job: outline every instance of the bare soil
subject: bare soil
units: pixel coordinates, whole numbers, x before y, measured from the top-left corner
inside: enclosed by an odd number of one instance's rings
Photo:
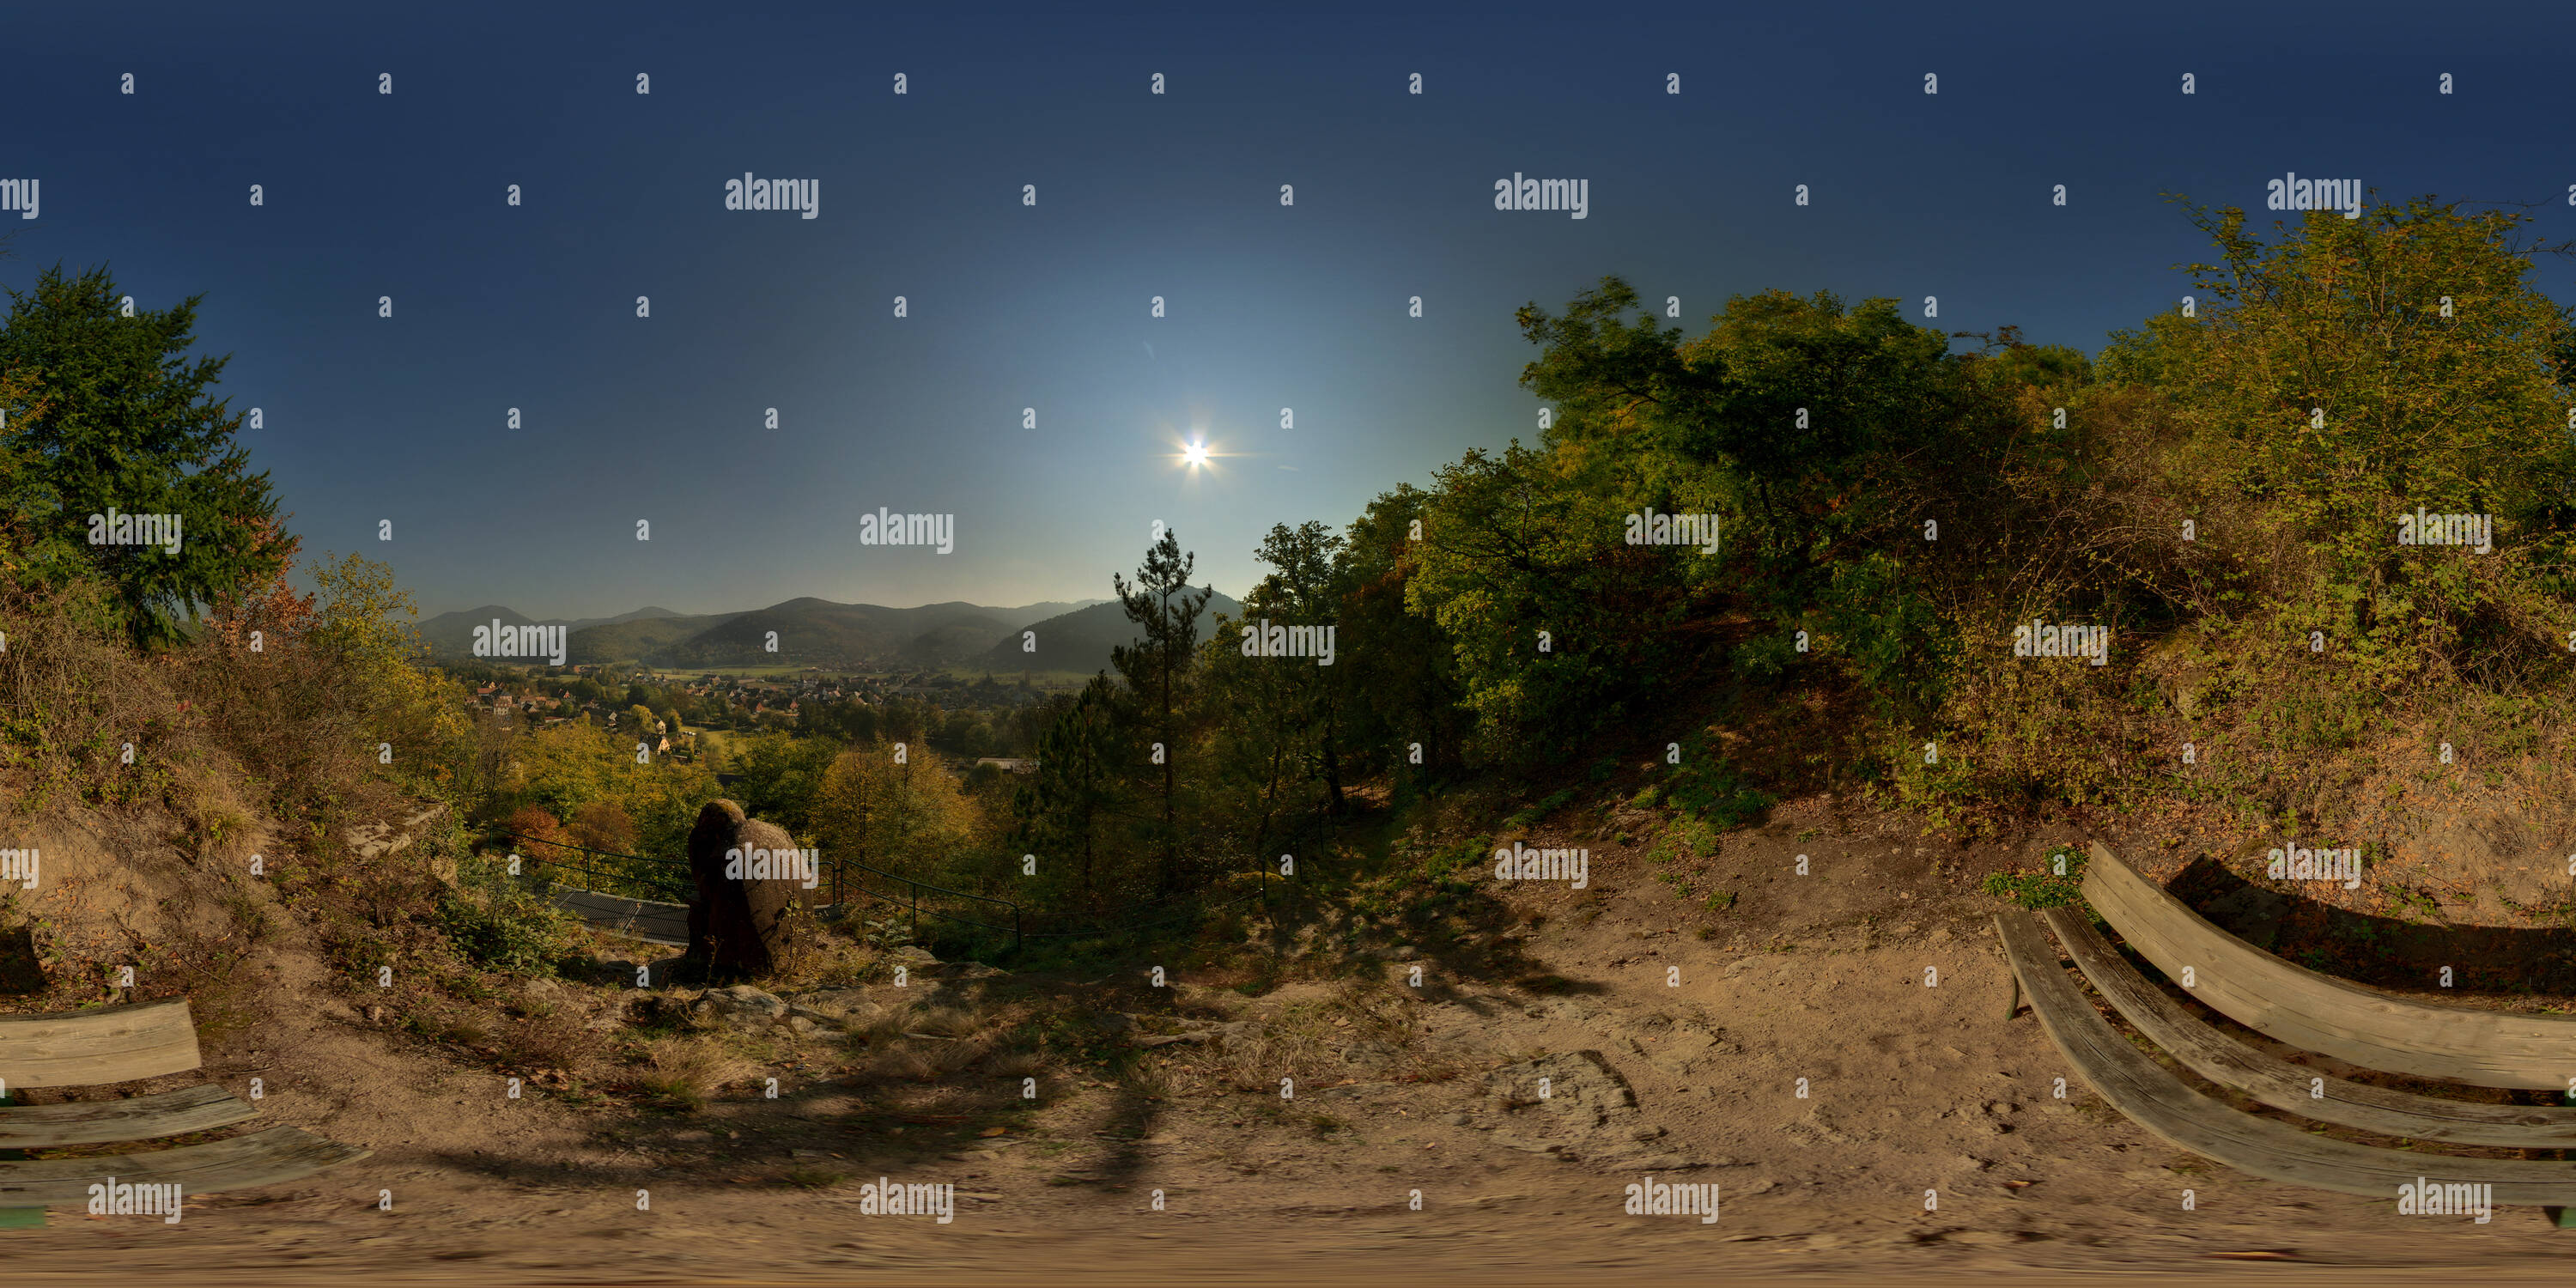
[[[327,979],[310,944],[282,933],[247,968],[270,997],[242,1027],[209,1026],[205,1076],[241,1091],[263,1079],[262,1117],[374,1148],[374,1156],[299,1184],[192,1200],[183,1222],[56,1213],[48,1229],[0,1232],[0,1282],[979,1283],[1639,1280],[2137,1276],[2349,1282],[2475,1266],[2481,1280],[2561,1273],[2571,1240],[2532,1209],[2500,1209],[2491,1223],[2393,1216],[2394,1203],[2265,1183],[2164,1146],[2100,1103],[2026,1014],[2006,1019],[2007,979],[1978,877],[2036,863],[2058,834],[1973,845],[1927,840],[1902,816],[1843,817],[1810,799],[1787,804],[1664,881],[1639,849],[1533,831],[1530,843],[1594,846],[1588,889],[1529,881],[1506,891],[1515,925],[1444,960],[1389,945],[1340,978],[1302,980],[1258,996],[1190,978],[1090,980],[1015,974],[865,986],[884,1018],[860,1037],[772,1028],[734,1043],[755,1070],[696,1111],[566,1093],[526,1069],[514,1100],[504,1070],[466,1048],[394,1031]],[[1032,1103],[980,1017],[1034,1015],[1050,1006],[1093,1014],[1105,1040],[1149,1048],[1123,1077],[1051,1067]],[[629,981],[532,989],[528,1020],[603,1035],[628,1026],[640,997]],[[1722,1219],[1627,1215],[1623,1187],[1647,1178],[1720,1186]],[[861,1183],[878,1178],[955,1186],[955,1220],[862,1214]],[[2104,838],[2166,876],[2200,847],[2175,837]]]

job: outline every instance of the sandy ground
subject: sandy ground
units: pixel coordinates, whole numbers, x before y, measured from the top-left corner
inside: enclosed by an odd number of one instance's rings
[[[373,1147],[375,1156],[298,1185],[196,1200],[182,1222],[58,1213],[47,1230],[0,1232],[0,1282],[353,1283],[941,1283],[1519,1282],[1721,1275],[1743,1280],[2134,1277],[2359,1282],[2470,1271],[2483,1281],[2563,1273],[2573,1239],[2531,1209],[2500,1209],[2492,1222],[2395,1216],[2393,1203],[2264,1183],[2166,1147],[2097,1102],[2028,1016],[2004,1018],[2007,979],[1974,875],[2037,856],[2048,838],[1974,848],[1920,840],[1890,819],[1845,826],[1792,804],[1707,859],[1686,861],[1695,895],[1683,898],[1627,849],[1597,849],[1590,890],[1530,883],[1510,895],[1528,920],[1486,950],[1518,959],[1510,973],[1465,961],[1378,962],[1407,1036],[1395,1058],[1359,1050],[1281,1099],[1273,1089],[1190,1082],[1218,1048],[1175,1042],[1150,1055],[1179,1079],[1158,1099],[1131,1083],[1059,1082],[1033,1112],[988,1096],[946,1112],[788,1068],[781,1099],[728,1098],[695,1115],[567,1106],[536,1087],[512,1101],[499,1078],[372,1027],[290,954],[273,974],[306,1002],[210,1043],[207,1076],[236,1087],[264,1078],[263,1117]],[[1328,991],[1308,983],[1252,999],[1185,980],[1137,1008],[1258,1020]],[[878,1177],[955,1186],[955,1220],[862,1214],[860,1181]],[[1625,1186],[1648,1177],[1720,1186],[1721,1219],[1626,1214]],[[820,1166],[848,1174],[825,1189],[788,1183],[789,1171]],[[1070,989],[1075,981],[1002,979],[977,986]],[[1708,889],[1737,891],[1732,909],[1702,912]],[[1558,1081],[1544,1101],[1529,1083],[1551,1069]]]

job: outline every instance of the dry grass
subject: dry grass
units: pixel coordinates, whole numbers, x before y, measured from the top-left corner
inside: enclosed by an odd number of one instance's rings
[[[868,1076],[881,1081],[907,1081],[926,1082],[935,1080],[942,1072],[937,1062],[928,1055],[915,1047],[906,1046],[884,1052],[873,1061],[867,1070]]]
[[[1354,1075],[1360,1067],[1344,1062],[1341,1053],[1359,1043],[1375,1043],[1395,1053],[1385,1065],[1370,1068],[1369,1077],[1423,1072],[1410,1013],[1412,1003],[1384,981],[1344,980],[1324,997],[1290,1002],[1261,1019],[1256,1030],[1230,1038],[1204,1056],[1187,1055],[1194,1081],[1216,1081],[1241,1089],[1275,1089],[1279,1077],[1295,1077],[1301,1086],[1311,1081],[1326,1085]],[[1180,1048],[1165,1048],[1177,1056]]]
[[[848,1029],[851,1036],[872,1048],[881,1048],[901,1037],[912,1024],[912,1017],[900,1011],[887,1010]]]
[[[1005,1052],[993,1058],[988,1066],[990,1072],[1003,1078],[1016,1079],[1046,1075],[1055,1067],[1039,1052],[1014,1050]]]
[[[692,1110],[702,1109],[718,1090],[753,1076],[758,1067],[712,1038],[695,1034],[647,1039],[643,1044],[646,1068],[633,1079],[639,1088],[667,1103]]]
[[[915,1010],[906,1026],[908,1031],[940,1037],[957,1038],[971,1037],[984,1027],[984,1021],[972,1012],[956,1007],[926,1007]]]

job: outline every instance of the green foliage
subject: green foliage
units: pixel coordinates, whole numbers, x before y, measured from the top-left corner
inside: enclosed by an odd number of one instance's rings
[[[1063,712],[1041,740],[1038,752],[1039,767],[1032,783],[1016,791],[1011,807],[1016,823],[1012,841],[1026,852],[1042,855],[1041,873],[1059,873],[1070,860],[1080,889],[1086,896],[1099,888],[1102,877],[1099,851],[1104,818],[1120,795],[1114,768],[1118,758],[1114,685],[1105,674],[1095,677],[1072,706]]]
[[[1564,789],[1552,794],[1509,816],[1502,824],[1502,828],[1507,831],[1530,827],[1544,820],[1569,804],[1575,797],[1574,789]]]
[[[2033,910],[2077,904],[2081,898],[2081,879],[2086,859],[2085,852],[2072,845],[2060,845],[2045,855],[2040,871],[2028,873],[1992,873],[1986,878],[1983,889],[1989,895]]]
[[[2131,366],[2155,369],[2191,446],[2180,486],[2210,499],[2204,536],[2246,556],[2242,572],[2253,601],[2236,625],[2245,639],[2305,643],[2311,630],[2328,634],[2339,687],[2363,693],[2461,672],[2518,671],[2554,655],[2563,667],[2576,528],[2565,481],[2576,472],[2576,438],[2565,430],[2570,401],[2560,360],[2576,343],[2566,313],[2537,289],[2516,213],[2475,213],[2421,199],[2366,208],[2357,220],[2316,212],[2269,243],[2250,235],[2239,210],[2195,211],[2223,262],[2195,267],[2204,303],[2196,320],[2162,318],[2119,346],[2154,353]],[[2417,511],[2493,515],[2495,554],[2398,544],[2398,517]]]
[[[1159,778],[1160,811],[1143,825],[1159,855],[1157,891],[1168,894],[1177,888],[1180,878],[1177,768],[1171,754],[1181,745],[1180,717],[1186,708],[1199,619],[1214,589],[1191,590],[1189,580],[1196,556],[1181,552],[1175,532],[1166,529],[1149,549],[1133,584],[1113,574],[1113,585],[1124,613],[1141,633],[1141,640],[1112,648],[1112,664],[1125,679],[1156,740],[1166,748]]]
[[[872,949],[888,951],[910,945],[913,941],[911,930],[905,922],[891,917],[883,919],[865,919],[859,940],[863,945]]]
[[[842,747],[835,741],[768,732],[733,741],[732,768],[742,776],[732,789],[749,815],[776,823],[793,834],[803,834],[810,828],[813,802],[817,799],[824,777]]]
[[[468,960],[487,969],[522,976],[549,975],[569,949],[579,921],[561,910],[530,884],[508,877],[504,868],[485,857],[470,856],[460,862],[460,885],[440,891],[435,902],[439,920],[452,943]]]
[[[1534,765],[1561,758],[1587,734],[1617,722],[1663,678],[1687,670],[1683,651],[1693,613],[1692,582],[1668,551],[1619,543],[1625,517],[1634,507],[1622,496],[1569,473],[1582,462],[1513,444],[1497,457],[1478,449],[1442,471],[1422,514],[1423,532],[1405,588],[1408,607],[1436,623],[1450,643],[1454,673],[1465,706],[1476,715],[1481,751],[1505,763]]]
[[[189,361],[198,296],[166,308],[123,314],[123,294],[103,267],[68,277],[58,265],[42,272],[31,291],[12,291],[9,312],[0,321],[0,376],[0,411],[6,411],[7,490],[34,561],[25,571],[54,586],[87,574],[110,586],[136,642],[175,643],[198,607],[268,580],[293,547],[275,525],[275,499],[265,473],[252,473],[233,437],[245,418],[209,394],[229,360],[217,356]],[[110,512],[177,515],[180,521],[177,548],[91,543],[92,518]]]
[[[1755,822],[1777,802],[1773,796],[1756,788],[1728,764],[1712,738],[1696,734],[1685,742],[1682,765],[1674,766],[1659,788],[1661,802],[1674,808],[1681,818],[1698,823],[1710,833],[1725,833]]]

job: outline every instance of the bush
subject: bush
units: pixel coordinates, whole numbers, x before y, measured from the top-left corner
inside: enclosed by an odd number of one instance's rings
[[[480,869],[458,887],[441,891],[437,899],[437,914],[452,944],[469,960],[484,968],[514,975],[550,975],[570,947],[577,920],[542,895],[506,877],[487,859],[467,859],[463,866]]]
[[[1773,796],[1755,788],[1729,766],[1705,736],[1693,738],[1686,749],[1684,761],[1662,785],[1661,801],[1674,807],[1683,818],[1703,823],[1712,831],[1722,833],[1753,823],[1777,802]]]

